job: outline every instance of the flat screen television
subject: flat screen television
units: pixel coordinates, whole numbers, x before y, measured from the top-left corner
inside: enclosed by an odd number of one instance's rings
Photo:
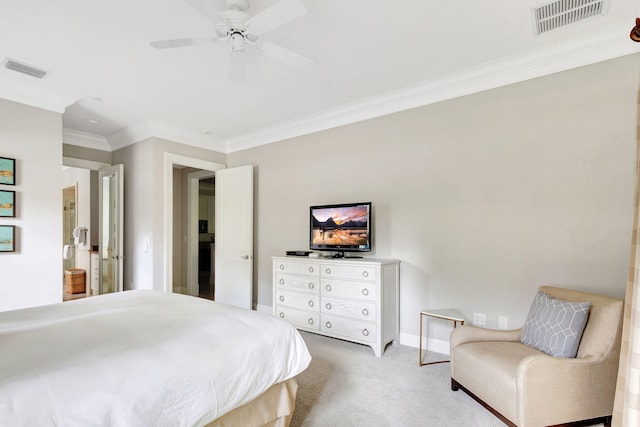
[[[371,202],[364,202],[360,203],[352,203],[312,206],[310,208],[310,249],[321,251],[336,251],[335,257],[343,257],[345,252],[370,252],[372,239],[371,218]]]

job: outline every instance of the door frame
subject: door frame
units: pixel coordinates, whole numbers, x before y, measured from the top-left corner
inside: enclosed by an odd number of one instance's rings
[[[163,260],[164,264],[163,275],[163,291],[168,292],[173,292],[173,217],[173,170],[175,166],[184,166],[211,172],[226,168],[226,165],[219,163],[173,153],[164,152],[164,165],[163,200],[164,204],[163,209],[163,233],[164,249]]]

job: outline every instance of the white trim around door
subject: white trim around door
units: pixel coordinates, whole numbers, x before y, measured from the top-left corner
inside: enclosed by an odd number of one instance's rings
[[[163,289],[167,292],[173,292],[173,263],[172,259],[173,255],[173,170],[174,166],[184,166],[213,172],[227,167],[223,164],[209,161],[168,152],[164,154],[164,183],[163,196],[164,208],[163,240],[164,252],[163,256],[164,266]]]

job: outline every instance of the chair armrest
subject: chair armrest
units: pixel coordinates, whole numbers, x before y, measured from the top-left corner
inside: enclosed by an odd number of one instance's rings
[[[461,344],[472,342],[515,341],[520,341],[521,333],[521,328],[513,330],[497,330],[477,327],[472,325],[463,325],[458,327],[451,333],[450,344],[451,349],[452,349]]]
[[[517,397],[518,419],[525,425],[546,425],[559,419],[576,420],[606,416],[612,413],[616,382],[617,360],[591,355],[581,358],[558,358],[541,353],[523,358],[517,369]],[[545,412],[539,409],[545,407]]]

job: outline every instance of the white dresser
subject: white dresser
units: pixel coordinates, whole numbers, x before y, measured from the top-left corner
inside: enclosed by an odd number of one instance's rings
[[[289,321],[299,329],[363,344],[371,346],[376,356],[380,358],[386,345],[399,337],[399,260],[366,258],[358,259],[334,259],[299,257],[273,257],[273,299],[274,315]]]

